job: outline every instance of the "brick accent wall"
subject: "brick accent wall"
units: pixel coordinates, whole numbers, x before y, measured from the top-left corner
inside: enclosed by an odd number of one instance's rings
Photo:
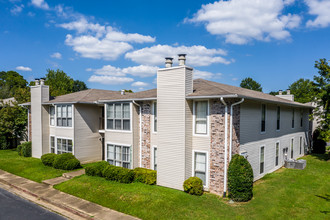
[[[223,194],[224,180],[225,145],[225,106],[218,100],[210,100],[210,123],[211,129],[210,136],[211,134],[210,154],[209,158],[210,162],[210,173],[209,188],[210,192],[221,195]],[[240,115],[240,106],[234,106],[233,113],[233,139],[232,150],[233,154],[239,153],[239,137]],[[229,142],[230,134],[229,130],[230,126],[230,104],[238,100],[225,100],[228,106],[228,123],[227,150],[229,154]],[[227,158],[227,165],[229,165],[229,155]]]
[[[141,160],[141,164],[143,168],[147,168],[150,169],[151,167],[151,146],[150,142],[151,122],[151,102],[146,102],[141,105],[142,116],[141,131],[141,141],[142,139],[141,145],[142,151]]]

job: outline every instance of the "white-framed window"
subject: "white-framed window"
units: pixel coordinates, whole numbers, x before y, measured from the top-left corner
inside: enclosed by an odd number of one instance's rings
[[[280,106],[277,106],[277,125],[276,129],[279,130],[280,130],[280,113],[281,115],[280,110]]]
[[[56,105],[56,110],[57,108],[56,114],[57,122],[57,126],[62,127],[72,127],[72,105]]]
[[[130,103],[109,103],[111,104],[107,104],[107,117],[106,115],[107,121],[107,129],[110,130],[117,130],[130,131],[131,129],[131,116]]]
[[[55,153],[56,152],[55,149],[55,136],[50,136],[50,153]]]
[[[291,159],[293,159],[294,149],[294,137],[293,139],[292,137],[290,146],[291,148]]]
[[[203,151],[193,151],[193,176],[199,177],[203,182],[203,186],[207,186],[208,181],[207,178],[207,173],[208,156],[207,152]]]
[[[118,166],[130,169],[132,168],[132,163],[131,159],[132,157],[131,148],[130,146],[111,144],[107,144],[107,149],[106,160],[112,165]]]
[[[208,101],[197,101],[195,102],[194,103],[194,109],[195,113],[194,118],[195,116],[194,129],[195,134],[197,134],[206,135],[208,132]]]
[[[55,126],[55,106],[51,106],[49,107],[50,121],[50,126]]]
[[[292,112],[292,119],[291,124],[293,129],[295,126],[295,119],[294,121],[295,117],[295,110],[293,107]]]
[[[153,102],[153,114],[154,118],[153,123],[153,130],[156,134],[157,130],[157,102]]]
[[[300,127],[303,127],[303,112],[301,109],[300,114]]]
[[[300,136],[299,141],[300,155],[302,154],[303,146],[303,138],[304,137]]]
[[[73,153],[73,143],[72,139],[58,138],[56,138],[57,154],[70,153],[74,154]]]
[[[157,146],[153,147],[153,170],[157,171],[157,147],[155,147]]]
[[[280,146],[280,143],[278,142],[276,142],[275,147],[275,166],[278,166],[279,164],[279,156],[280,148],[279,150]]]
[[[261,132],[265,132],[266,130],[266,105],[264,104],[262,104],[261,109]]]
[[[265,146],[261,146],[263,147],[260,147],[260,165],[259,163],[260,170],[260,174],[264,173],[265,161],[265,154],[264,156],[265,152]]]

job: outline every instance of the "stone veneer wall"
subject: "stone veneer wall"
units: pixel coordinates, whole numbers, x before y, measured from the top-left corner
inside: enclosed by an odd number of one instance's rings
[[[209,158],[210,162],[210,174],[209,189],[211,193],[220,194],[220,196],[223,192],[224,181],[224,166],[225,150],[224,146],[225,142],[225,106],[218,100],[210,100],[210,113],[211,135],[210,154]],[[239,137],[240,115],[240,106],[235,106],[233,110],[233,139],[232,150],[233,154],[239,153]],[[228,106],[228,132],[227,141],[228,145],[227,148],[229,154],[229,142],[230,134],[229,130],[230,124],[230,104],[238,100],[230,100],[225,99]],[[228,158],[227,165],[229,165],[229,155]]]
[[[147,168],[150,169],[151,167],[151,146],[150,142],[151,122],[151,102],[145,102],[140,106],[142,107],[141,112],[142,110],[142,118],[141,129],[142,129],[141,133],[141,137],[140,137],[142,141],[141,144],[142,151],[141,160],[141,164],[143,168]]]

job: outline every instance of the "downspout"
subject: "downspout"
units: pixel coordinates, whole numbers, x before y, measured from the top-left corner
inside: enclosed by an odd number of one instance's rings
[[[233,133],[232,135],[233,131],[232,132],[233,128],[233,115],[232,117],[233,113],[233,108],[234,106],[242,103],[243,101],[244,103],[244,98],[241,99],[241,100],[237,102],[232,104],[230,108],[230,143],[229,152],[230,150],[229,155],[229,162],[231,161],[232,155],[232,141],[233,143],[232,137]]]
[[[223,104],[225,107],[225,153],[224,158],[225,156],[224,167],[224,182],[223,197],[226,197],[227,183],[227,146],[227,141],[228,125],[228,107],[226,103],[223,98],[222,96],[220,99],[220,100]]]
[[[134,104],[139,107],[139,114],[140,112],[139,119],[139,149],[140,147],[139,154],[140,154],[139,167],[142,167],[142,109],[141,105],[137,104],[134,100],[132,100],[133,104]]]

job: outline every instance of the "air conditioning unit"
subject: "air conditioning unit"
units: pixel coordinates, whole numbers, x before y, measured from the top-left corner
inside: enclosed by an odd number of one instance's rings
[[[247,159],[248,155],[248,152],[244,151],[245,152],[240,152],[240,155]]]

